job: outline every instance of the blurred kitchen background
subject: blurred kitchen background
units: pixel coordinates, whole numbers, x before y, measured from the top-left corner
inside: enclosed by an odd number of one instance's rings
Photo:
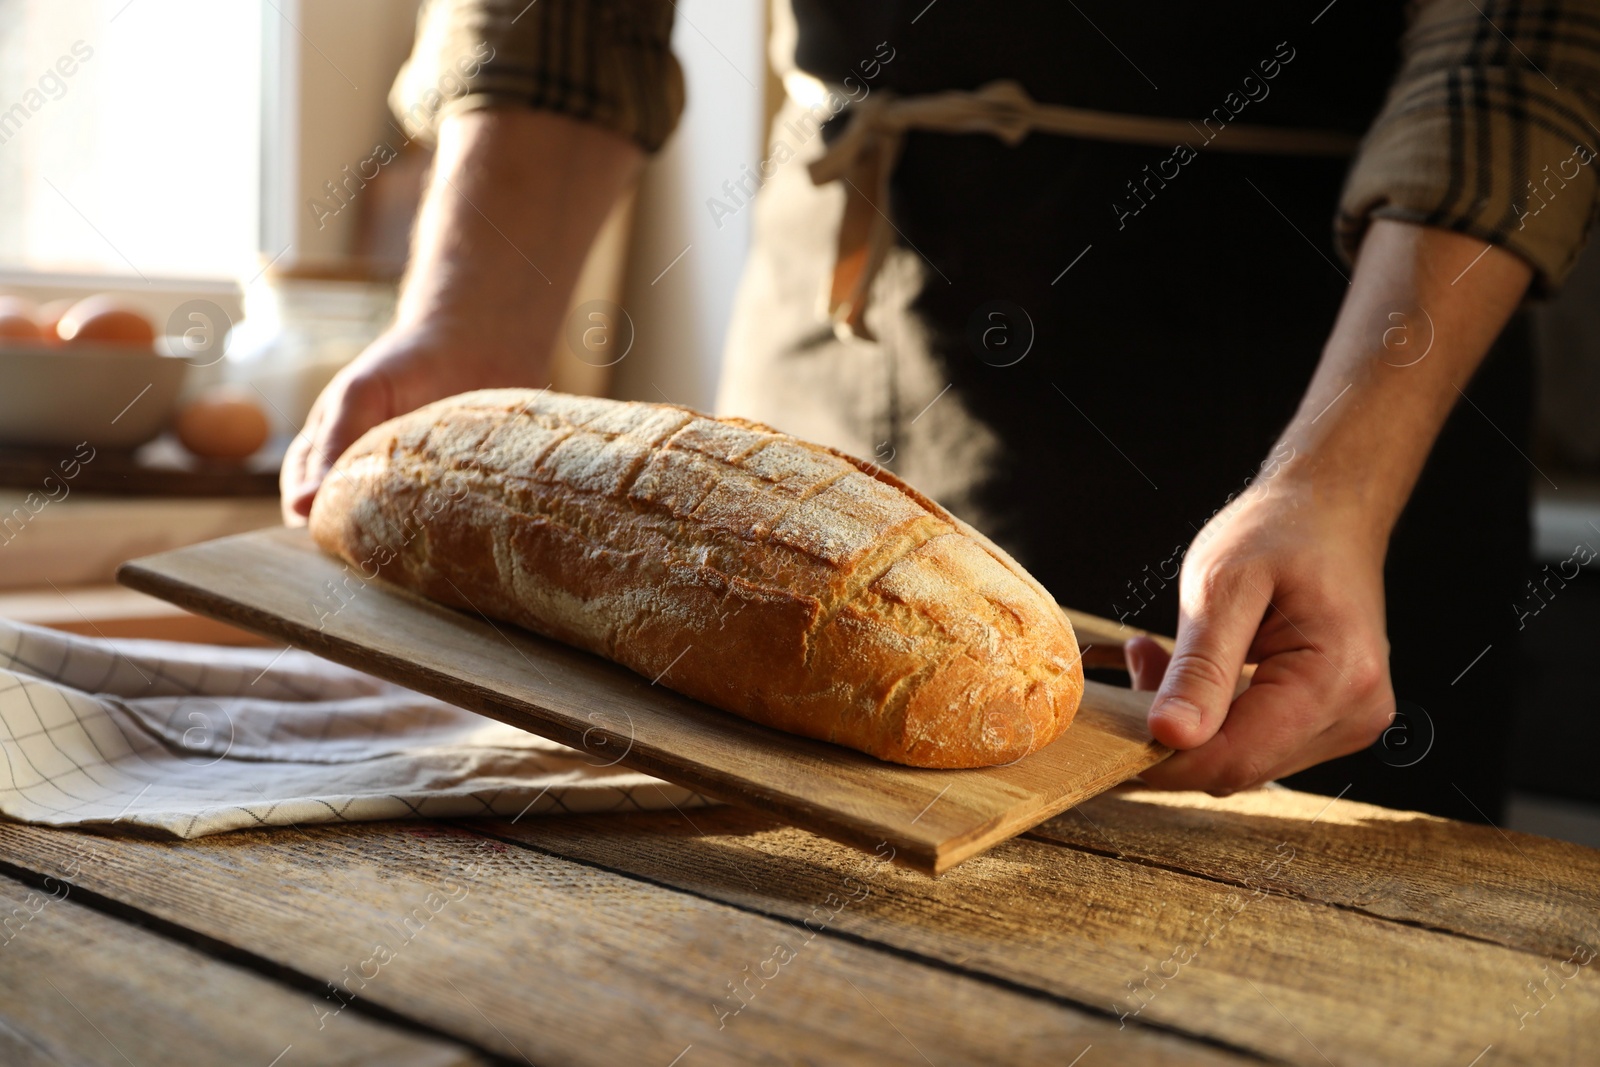
[[[54,454],[0,442],[0,614],[93,634],[243,641],[251,638],[111,585],[115,564],[129,557],[277,522],[275,463],[323,383],[386,325],[428,156],[392,120],[385,97],[412,40],[417,0],[0,0],[0,292],[44,302],[105,292],[137,308],[156,326],[157,346],[188,365],[174,408],[227,388],[261,409],[271,432],[258,452],[233,462],[195,457],[165,433],[132,455],[98,455],[64,493],[37,510],[26,503]],[[749,235],[749,211],[713,218],[705,201],[762,158],[766,124],[780,92],[766,62],[767,15],[761,3],[680,0],[673,43],[687,73],[688,107],[677,132],[602,233],[573,304],[603,300],[625,311],[604,354],[557,343],[558,389],[711,407],[722,340]],[[1600,716],[1594,655],[1600,644],[1600,563],[1590,563],[1524,629],[1525,683],[1519,706],[1511,826],[1600,846]],[[1537,551],[1528,576],[1570,560],[1579,545],[1600,560],[1600,250],[1593,247],[1560,300],[1537,310],[1534,326],[1545,373],[1530,461]]]

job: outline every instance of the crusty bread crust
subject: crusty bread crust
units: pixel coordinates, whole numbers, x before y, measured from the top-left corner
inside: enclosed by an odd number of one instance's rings
[[[1009,763],[1053,741],[1070,725],[1084,687],[1073,631],[1045,590],[1001,549],[881,468],[743,420],[709,418],[677,406],[621,402],[528,390],[486,390],[450,398],[373,428],[346,452],[319,492],[310,520],[314,539],[370,577],[373,573],[452,606],[475,610],[610,658],[673,689],[757,722],[913,766],[955,768]]]

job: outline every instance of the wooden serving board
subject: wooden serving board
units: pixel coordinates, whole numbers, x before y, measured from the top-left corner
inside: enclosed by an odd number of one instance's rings
[[[737,804],[773,813],[790,823],[855,846],[936,874],[1136,775],[1169,754],[1147,734],[1145,719],[1151,695],[1088,681],[1082,707],[1071,729],[1052,745],[1010,766],[969,770],[918,770],[883,762],[853,750],[776,731],[689,699],[611,662],[514,627],[451,609],[381,581],[364,582],[342,562],[320,552],[305,531],[270,528],[130,561],[117,574],[122,583],[194,611],[276,639],[583,750],[598,764],[620,763]]]

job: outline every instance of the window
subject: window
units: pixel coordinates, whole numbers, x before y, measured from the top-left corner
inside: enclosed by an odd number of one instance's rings
[[[218,278],[250,273],[258,248],[260,186],[262,5],[259,0],[0,0],[0,270],[123,276],[129,278]]]

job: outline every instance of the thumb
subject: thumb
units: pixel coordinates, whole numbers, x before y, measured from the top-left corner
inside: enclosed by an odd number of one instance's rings
[[[1227,716],[1244,663],[1269,603],[1267,595],[1256,590],[1251,583],[1196,582],[1208,591],[1182,607],[1175,649],[1149,715],[1149,725],[1154,738],[1173,749],[1191,749],[1206,743],[1218,732]]]
[[[309,515],[315,495],[343,452],[369,429],[395,414],[392,391],[382,376],[356,375],[342,381],[336,380],[318,401],[318,411],[314,412],[300,438],[303,442],[303,465],[296,485],[285,490],[285,508],[303,516]]]

